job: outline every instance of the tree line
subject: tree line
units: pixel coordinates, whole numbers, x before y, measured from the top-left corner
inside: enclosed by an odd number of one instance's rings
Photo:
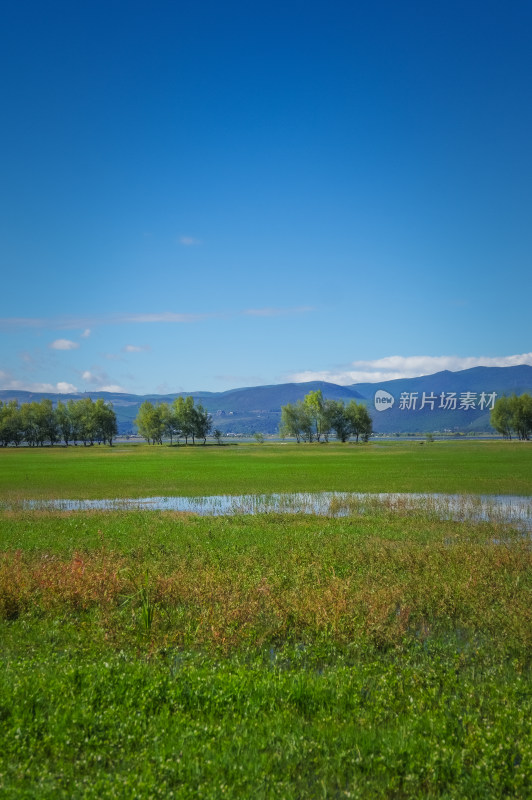
[[[89,396],[78,400],[68,400],[66,404],[59,401],[54,409],[52,399],[46,398],[41,400],[19,405],[17,399],[6,403],[0,402],[0,444],[5,447],[25,443],[29,446],[42,446],[46,443],[53,445],[62,441],[67,447],[71,441],[74,445],[81,440],[86,447],[97,442],[112,445],[113,438],[118,432],[116,416],[111,403],[106,403],[101,397],[94,401]]]
[[[496,401],[490,415],[491,426],[505,437],[511,439],[513,435],[522,440],[529,440],[532,433],[532,396],[527,393],[522,394],[518,396],[515,393],[510,396],[503,396]]]
[[[212,417],[201,404],[195,405],[193,397],[184,398],[180,396],[171,403],[163,402],[155,405],[149,401],[143,402],[134,421],[140,435],[153,444],[162,444],[163,438],[170,438],[171,445],[175,436],[178,445],[180,438],[184,438],[187,445],[190,437],[194,445],[196,439],[201,439],[205,445],[208,436],[212,429]],[[215,436],[219,442],[219,432],[215,430]]]
[[[292,404],[282,405],[280,431],[282,436],[294,436],[297,442],[328,441],[329,436],[333,431],[339,441],[346,442],[353,435],[358,443],[360,437],[364,442],[368,440],[373,431],[371,417],[365,404],[351,400],[347,405],[341,400],[324,399],[321,390],[308,392],[304,399]]]

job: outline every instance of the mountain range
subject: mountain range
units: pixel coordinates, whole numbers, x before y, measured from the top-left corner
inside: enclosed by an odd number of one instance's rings
[[[371,383],[361,383],[345,386],[319,381],[240,388],[217,393],[196,391],[180,394],[193,396],[196,404],[200,403],[212,414],[214,427],[225,433],[251,434],[255,432],[278,433],[282,406],[304,398],[308,392],[319,389],[325,398],[366,403],[372,416],[375,433],[396,433],[443,431],[490,431],[489,408],[497,397],[513,393],[532,392],[532,366],[521,365],[509,367],[477,367],[456,372],[446,370],[430,375]],[[179,394],[162,395],[154,394],[140,396],[133,394],[105,392],[87,392],[83,394],[56,394],[11,390],[0,390],[0,401],[15,399],[22,403],[49,397],[55,402],[89,396],[94,399],[101,397],[113,404],[121,435],[135,432],[134,421],[141,403],[146,400],[153,402],[172,402]],[[376,393],[382,402],[376,401]]]

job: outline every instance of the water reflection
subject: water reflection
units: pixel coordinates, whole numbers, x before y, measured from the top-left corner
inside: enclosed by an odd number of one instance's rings
[[[421,512],[458,520],[484,520],[517,524],[532,530],[532,498],[506,495],[490,496],[420,493],[374,493],[318,492],[314,493],[280,493],[257,495],[222,495],[199,497],[180,497],[176,496],[114,499],[24,501],[24,508],[79,511],[88,510],[158,510],[193,513],[204,516],[249,515],[272,513],[293,514],[308,514],[338,517],[381,510],[409,513]]]

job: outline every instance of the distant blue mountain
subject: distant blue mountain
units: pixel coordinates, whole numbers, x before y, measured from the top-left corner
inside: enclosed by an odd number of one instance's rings
[[[278,431],[282,406],[302,399],[310,391],[320,389],[324,397],[348,402],[353,399],[366,402],[372,415],[375,432],[480,431],[489,430],[489,412],[482,398],[482,392],[487,397],[494,392],[498,396],[514,393],[532,392],[532,366],[522,365],[502,368],[477,367],[457,372],[444,371],[426,376],[373,383],[361,383],[345,386],[320,381],[240,388],[218,393],[197,391],[181,394],[193,396],[196,403],[201,403],[213,416],[215,426],[225,432],[244,433],[274,433]],[[88,395],[94,399],[101,397],[113,403],[121,433],[134,432],[134,421],[142,401],[171,402],[180,394],[163,395],[153,394],[142,396],[124,393],[93,392],[65,395],[4,390],[0,394],[0,400],[17,399],[21,403],[49,397],[55,402]],[[392,396],[394,404],[388,403],[385,411],[376,411],[375,394],[380,390]],[[442,402],[451,405],[446,397],[454,392],[456,396],[456,409],[439,407]],[[461,396],[469,392],[467,408],[459,409]],[[410,407],[406,407],[405,396],[408,396]]]
[[[456,372],[442,371],[431,375],[372,383],[358,383],[350,387],[364,396],[373,417],[375,432],[452,431],[475,431],[490,430],[488,396],[495,393],[497,397],[513,393],[532,392],[532,367],[527,365],[508,367],[477,367]],[[393,396],[395,402],[383,411],[376,411],[375,394],[382,390]],[[452,408],[453,400],[449,397],[453,392],[456,397],[456,408]],[[437,399],[428,401],[433,396]]]

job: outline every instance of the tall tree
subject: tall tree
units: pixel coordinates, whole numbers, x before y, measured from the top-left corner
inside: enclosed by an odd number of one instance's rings
[[[212,417],[200,403],[193,410],[193,435],[200,439],[203,439],[203,444],[206,445],[206,439],[212,428]]]
[[[362,436],[363,441],[367,441],[372,433],[372,420],[365,403],[358,403],[352,399],[346,407],[346,415],[349,422],[350,433],[356,437],[357,443]]]
[[[20,410],[16,399],[4,404],[0,403],[0,440],[3,446],[8,446],[11,444],[18,446],[24,439],[24,435],[21,423],[21,419]]]
[[[108,442],[111,447],[113,437],[117,435],[118,431],[116,416],[111,403],[106,403],[102,398],[98,398],[94,404],[92,411],[94,418],[95,438],[99,441],[103,441],[104,444]]]
[[[162,445],[162,439],[165,431],[166,417],[165,413],[160,406],[155,406],[149,401],[144,401],[141,405],[135,421],[140,434],[147,439],[149,444],[151,439],[153,444],[157,443]]]
[[[48,398],[43,398],[36,406],[36,420],[38,432],[37,433],[39,444],[43,445],[45,441],[49,441],[51,445],[55,444],[58,440],[60,435],[52,400]]]
[[[80,402],[69,398],[66,405],[71,425],[71,437],[75,445],[77,446],[77,441],[82,440],[82,410]]]
[[[148,444],[152,438],[152,425],[151,420],[153,409],[153,404],[149,401],[144,401],[141,405],[134,421],[140,435],[147,440]]]
[[[529,393],[524,393],[518,396],[515,393],[509,397],[503,396],[496,401],[490,415],[490,422],[493,427],[506,438],[512,439],[512,432],[521,440],[528,440],[532,434],[532,397]]]
[[[505,438],[512,439],[512,410],[510,398],[504,396],[497,399],[490,413],[490,422],[493,428]]]
[[[532,433],[532,395],[525,393],[515,397],[514,403],[513,422],[514,428],[519,438],[523,440],[529,440]]]
[[[85,447],[88,443],[93,446],[96,435],[96,418],[94,412],[94,403],[90,397],[84,397],[76,402],[76,414],[80,437],[83,441]]]
[[[307,405],[303,401],[299,400],[294,404],[288,404],[282,407],[281,412],[281,424],[280,428],[282,436],[294,436],[297,442],[306,441],[312,441],[313,429],[313,417]]]
[[[66,446],[68,447],[70,441],[73,437],[74,426],[68,406],[67,406],[59,400],[55,409],[56,417],[56,421],[60,432]]]
[[[185,444],[188,445],[188,438],[191,436],[194,444],[195,432],[194,400],[192,396],[185,398],[180,396],[175,400],[173,405],[176,417],[178,427],[182,435],[185,439]]]
[[[310,437],[311,442],[314,434],[318,443],[324,431],[325,424],[324,405],[323,395],[321,390],[316,390],[308,393],[305,397],[303,402],[312,420],[312,429]]]
[[[175,436],[179,437],[180,431],[177,416],[175,412],[174,407],[165,402],[159,406],[162,422],[163,432],[163,436],[170,438],[170,444],[173,445],[173,437]]]
[[[325,404],[327,414],[330,426],[335,433],[338,440],[342,442],[347,442],[351,434],[350,420],[347,415],[344,402],[340,400],[327,400]]]
[[[30,403],[23,403],[20,407],[19,413],[20,419],[20,425],[23,438],[30,447],[38,446],[39,440],[39,430],[37,422],[37,411],[38,405],[35,401]]]

